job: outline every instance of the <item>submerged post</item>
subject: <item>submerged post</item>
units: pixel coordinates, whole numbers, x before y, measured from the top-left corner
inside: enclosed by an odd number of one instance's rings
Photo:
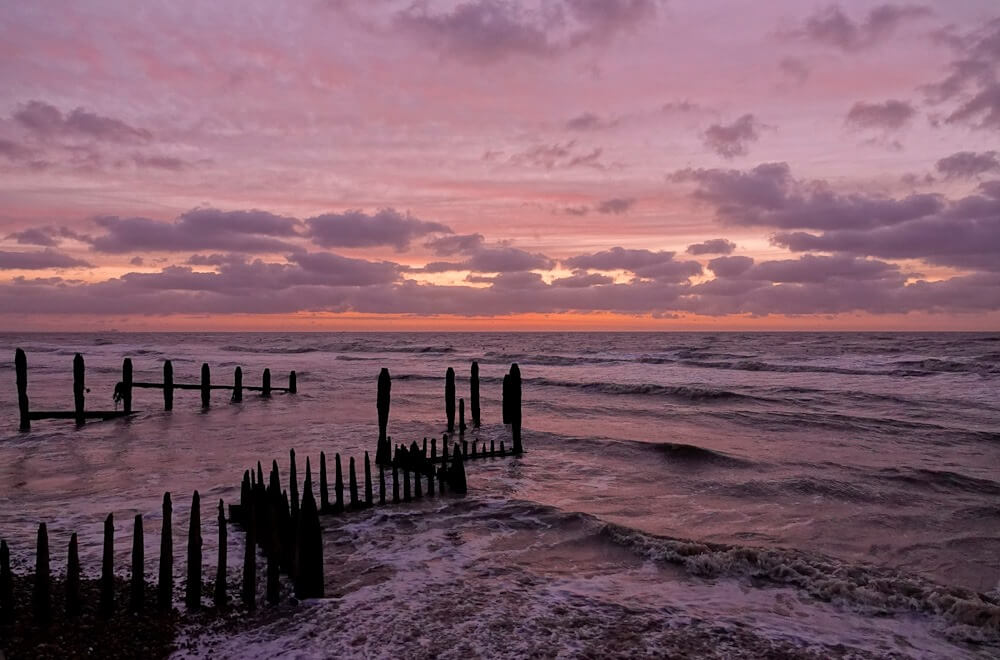
[[[202,408],[208,409],[210,403],[210,394],[211,390],[210,377],[210,369],[208,363],[203,363],[201,370],[201,396]]]
[[[68,552],[67,572],[66,579],[66,602],[65,606],[67,615],[71,617],[78,616],[81,610],[80,589],[80,577],[81,571],[78,550],[78,543],[77,534],[73,533],[70,540]]]
[[[75,420],[77,425],[81,425],[85,423],[84,409],[85,403],[85,369],[84,360],[81,354],[77,353],[74,357],[73,364],[74,383],[73,384],[75,413]]]
[[[454,433],[455,409],[455,373],[453,368],[449,367],[446,372],[445,397],[445,405],[447,421],[447,433]]]
[[[29,400],[27,394],[27,368],[26,355],[22,349],[17,348],[15,352],[15,359],[16,381],[19,411],[20,415],[19,431],[30,431],[30,421]]]
[[[265,368],[262,378],[262,384],[261,397],[271,397],[271,377],[269,368]]]
[[[518,365],[515,362],[510,369],[510,381],[509,386],[511,402],[510,403],[510,419],[512,428],[513,442],[513,454],[519,454],[523,452],[521,441],[522,409],[521,411],[522,392],[521,377]]]
[[[454,447],[453,459],[448,474],[448,486],[454,492],[460,494],[465,494],[467,490],[466,476],[464,467],[464,463],[462,454],[457,443]]]
[[[122,389],[121,393],[123,405],[123,409],[126,414],[130,414],[132,410],[133,369],[131,358],[126,358],[123,360],[122,373]]]
[[[224,501],[220,498],[218,508],[218,553],[217,570],[215,584],[214,599],[216,608],[221,609],[225,607],[227,603],[226,576],[227,572],[227,556],[228,544],[224,505]]]
[[[108,514],[104,524],[104,539],[102,565],[102,569],[100,581],[100,613],[105,618],[109,618],[114,610],[114,570],[113,566],[114,560],[114,523],[113,514]]]
[[[391,450],[387,438],[387,427],[390,405],[391,377],[388,368],[382,368],[378,378],[377,406],[379,429],[379,436],[376,454],[376,465],[387,465],[391,460]]]
[[[172,534],[172,506],[170,493],[166,492],[163,497],[162,512],[162,519],[157,600],[157,606],[160,611],[168,611],[172,608],[173,585],[173,557]]]
[[[194,610],[199,609],[201,604],[202,545],[200,515],[200,498],[198,490],[193,493],[189,526],[187,564],[186,596],[185,600],[188,608]]]
[[[370,508],[373,504],[373,492],[371,468],[369,454],[366,450],[364,463],[365,473],[365,505]]]
[[[164,409],[168,411],[172,410],[173,400],[173,373],[172,362],[169,360],[165,360],[163,367],[163,389]]]
[[[243,379],[241,366],[236,366],[234,374],[234,387],[231,401],[237,403],[242,402],[243,388],[242,381]]]
[[[50,561],[48,537],[46,523],[41,523],[38,528],[36,550],[35,578],[32,602],[34,615],[37,622],[47,625],[51,617],[51,590]]]
[[[479,383],[479,366],[477,361],[473,361],[471,366],[470,389],[470,399],[472,423],[474,427],[480,427],[480,406]]]
[[[297,380],[296,371],[292,370],[289,375],[289,379],[288,392],[292,394],[297,393]]]
[[[144,544],[142,514],[137,514],[134,519],[134,525],[132,551],[130,606],[131,612],[141,612],[144,606],[145,587],[144,572]]]

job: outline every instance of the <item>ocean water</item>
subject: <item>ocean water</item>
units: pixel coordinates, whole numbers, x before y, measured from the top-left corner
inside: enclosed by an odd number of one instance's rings
[[[327,599],[302,603],[295,615],[231,634],[186,629],[181,656],[243,657],[247,655],[421,657],[713,655],[756,657],[788,648],[819,657],[998,657],[1000,645],[1000,335],[935,333],[587,333],[129,334],[0,334],[0,427],[0,537],[9,541],[17,567],[29,568],[37,523],[48,522],[54,566],[62,567],[69,534],[78,532],[85,571],[98,573],[103,517],[116,514],[118,569],[127,575],[132,515],[146,517],[147,573],[155,579],[162,492],[174,494],[175,555],[182,558],[192,491],[201,491],[207,575],[214,575],[214,511],[218,501],[237,502],[243,469],[276,459],[287,481],[288,448],[296,449],[299,472],[322,451],[361,458],[377,444],[375,385],[381,366],[393,375],[389,432],[396,442],[441,436],[444,429],[444,370],[456,368],[458,396],[468,397],[469,363],[480,363],[483,426],[466,438],[510,443],[509,431],[500,422],[500,382],[511,361],[519,363],[523,378],[525,456],[469,462],[469,495],[440,497],[323,520]],[[32,409],[69,409],[72,404],[71,361],[76,351],[87,358],[88,409],[108,409],[124,356],[132,357],[136,380],[160,380],[163,359],[172,359],[176,382],[197,382],[201,362],[211,364],[214,383],[230,383],[235,366],[243,367],[245,385],[259,385],[261,370],[270,366],[277,387],[296,369],[300,394],[263,400],[249,392],[241,405],[214,391],[211,410],[201,412],[198,391],[176,391],[173,412],[164,412],[159,390],[135,390],[133,418],[74,427],[71,421],[38,421],[29,433],[18,433],[13,361],[15,346],[27,351]],[[230,533],[229,573],[239,582],[243,534]]]

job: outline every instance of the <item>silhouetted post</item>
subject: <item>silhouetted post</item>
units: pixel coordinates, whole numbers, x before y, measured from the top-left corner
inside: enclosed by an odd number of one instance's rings
[[[157,602],[160,611],[169,611],[172,605],[173,587],[173,558],[172,535],[172,505],[169,491],[163,495],[161,537],[160,550],[158,592]],[[241,509],[245,515],[246,508]],[[249,479],[245,472],[245,480]]]
[[[81,610],[80,589],[80,577],[81,571],[78,550],[78,545],[77,534],[73,533],[70,540],[68,554],[67,570],[65,588],[66,586],[66,605],[65,603],[66,614],[71,617],[78,616]]]
[[[353,456],[349,459],[349,480],[350,502],[351,509],[357,509],[359,505],[358,491],[358,487],[355,466],[355,460]]]
[[[243,378],[241,366],[236,366],[234,374],[234,387],[231,401],[237,403],[242,402],[243,390],[243,383],[242,385]]]
[[[262,387],[261,396],[266,398],[271,396],[271,377],[269,368],[265,368],[262,379]]]
[[[413,493],[414,499],[421,499],[423,495],[422,490],[421,473],[419,468],[415,468],[413,472]]]
[[[379,466],[380,473],[379,494],[379,504],[384,506],[386,495],[385,472],[384,466]]]
[[[132,410],[133,369],[131,358],[126,358],[123,360],[122,373],[122,393],[123,409],[126,414],[130,414]]]
[[[480,427],[480,406],[479,383],[479,366],[477,361],[473,361],[471,366],[470,389],[470,399],[472,422],[474,427]]]
[[[468,458],[468,441],[462,438],[461,443],[461,453],[463,458]]]
[[[30,421],[29,400],[27,394],[27,368],[26,355],[22,349],[17,348],[15,354],[15,363],[17,392],[20,417],[19,431],[30,431]]]
[[[163,367],[163,389],[164,409],[168,411],[172,410],[174,385],[173,378],[173,370],[171,360],[165,360]]]
[[[455,373],[453,368],[449,367],[446,373],[445,396],[445,403],[447,422],[447,429],[448,433],[454,433],[455,409]]]
[[[10,564],[10,555],[8,546],[6,541],[0,541],[0,622],[5,623],[13,622],[14,614],[13,582]]]
[[[291,500],[291,514],[293,522],[297,522],[300,508],[300,502],[299,491],[297,481],[297,470],[295,458],[295,452],[293,448],[289,451],[290,459],[289,493]]]
[[[226,525],[224,503],[221,498],[219,501],[217,523],[218,521],[218,551],[217,570],[215,583],[214,598],[216,608],[219,609],[226,607],[227,601],[227,589],[226,581],[227,569],[228,531]]]
[[[327,474],[325,452],[321,451],[320,460],[320,497],[321,495],[320,510],[326,513],[329,509],[329,496]]]
[[[376,454],[376,465],[387,465],[391,460],[391,451],[387,437],[387,427],[390,405],[391,380],[388,368],[382,368],[378,378],[377,405],[379,429],[379,437]]]
[[[252,500],[248,502],[249,509],[244,514],[246,521],[245,526],[246,530],[243,569],[243,580],[241,593],[243,602],[248,611],[254,611],[256,607],[256,559],[255,555],[256,539],[256,526]]]
[[[294,370],[290,372],[289,377],[288,392],[293,394],[297,392],[297,376]]]
[[[393,463],[393,490],[392,499],[393,503],[397,503],[400,501],[399,484],[399,472],[398,467],[394,461]]]
[[[502,439],[500,442],[500,456],[504,456],[506,452],[505,451],[505,447],[504,442]]]
[[[102,567],[100,582],[100,613],[105,618],[110,617],[114,610],[114,570],[113,566],[114,558],[114,523],[113,514],[108,514],[104,523],[104,537]]]
[[[305,493],[302,504],[302,512],[300,524],[299,565],[300,569],[296,582],[296,596],[301,599],[308,598],[323,598],[324,592],[322,531],[315,502],[311,492]]]
[[[196,610],[200,608],[201,602],[202,570],[202,543],[200,517],[200,497],[197,490],[193,493],[189,526],[187,564],[186,599],[186,604],[189,609]]]
[[[408,467],[404,465],[403,470],[403,502],[410,502],[412,498],[411,499],[410,471]]]
[[[266,601],[272,605],[279,603],[280,598],[279,557],[280,543],[277,539],[277,518],[274,503],[269,500],[266,506],[268,525],[271,530],[269,534],[271,547],[266,558]]]
[[[463,458],[456,442],[454,449],[454,453],[448,476],[448,486],[453,492],[464,495],[467,491],[466,477]]]
[[[510,410],[513,440],[513,454],[519,454],[523,452],[523,448],[521,442],[521,434],[522,412],[521,408],[522,392],[521,377],[518,365],[515,362],[510,369],[510,382],[509,386],[511,399]]]
[[[477,458],[477,447],[478,443],[474,440],[472,444],[472,449],[471,458]],[[464,439],[463,442],[463,449],[464,451],[466,445],[466,441]]]
[[[51,617],[51,594],[50,561],[48,537],[46,523],[40,523],[37,534],[36,557],[33,597],[32,601],[34,615],[37,622],[43,624],[48,624]]]
[[[432,437],[432,455],[431,459],[425,462],[424,466],[426,470],[427,482],[427,493],[430,497],[434,495],[435,490],[436,468],[433,459],[433,454],[436,453]]]
[[[201,396],[202,408],[208,408],[210,404],[210,394],[211,390],[209,365],[207,363],[203,363],[201,370]]]
[[[343,494],[344,486],[341,459],[339,453],[335,453],[335,496],[334,513],[342,513],[344,509],[344,503]]]
[[[81,354],[77,353],[74,357],[73,364],[74,381],[73,385],[75,413],[75,421],[79,426],[85,423],[84,409],[85,403],[85,369],[84,360]]]
[[[130,608],[132,612],[141,612],[144,606],[145,587],[144,572],[144,551],[143,524],[141,514],[136,514],[134,521],[132,552]]]
[[[459,428],[460,434],[464,434],[466,429],[465,418],[465,408],[464,399],[460,397],[459,402]]]
[[[438,471],[438,476],[442,487],[445,485],[448,465],[448,447],[447,436],[444,436],[442,444],[442,466]]]
[[[366,506],[371,507],[373,504],[373,493],[371,469],[369,454],[366,450],[365,455],[365,502]]]
[[[306,465],[306,474],[303,485],[303,498],[306,491],[311,492],[313,488],[312,481],[312,477],[311,468],[310,457],[307,456]]]

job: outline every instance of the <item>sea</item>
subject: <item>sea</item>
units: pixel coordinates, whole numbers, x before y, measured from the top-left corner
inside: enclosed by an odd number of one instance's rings
[[[276,460],[286,482],[291,449],[295,449],[300,482],[309,457],[315,486],[320,451],[362,461],[377,443],[376,381],[383,366],[393,377],[388,433],[396,443],[438,439],[445,433],[445,372],[453,367],[469,423],[469,365],[480,364],[482,425],[465,432],[467,442],[511,444],[511,430],[501,420],[501,378],[517,362],[523,378],[523,455],[467,462],[468,491],[323,518],[325,598],[298,602],[291,613],[223,631],[187,623],[180,636],[177,657],[804,657],[997,658],[1000,646],[1000,333],[424,333],[324,333],[0,334],[0,535],[11,547],[15,571],[31,570],[37,524],[47,522],[55,572],[63,570],[69,536],[78,533],[84,572],[99,574],[104,517],[113,512],[116,523],[116,568],[127,577],[133,516],[144,515],[147,574],[155,582],[163,492],[172,493],[177,581],[181,589],[192,493],[200,491],[206,577],[215,573],[217,503],[237,503],[243,470]],[[296,370],[299,392],[264,399],[249,391],[235,404],[224,390],[213,391],[210,409],[202,410],[198,391],[176,391],[172,412],[164,411],[160,390],[135,389],[132,417],[103,422],[35,421],[30,432],[19,432],[13,353],[18,346],[27,353],[32,410],[72,409],[72,356],[86,358],[87,409],[115,409],[112,394],[126,356],[132,359],[136,381],[160,381],[164,359],[172,360],[175,383],[198,383],[202,362],[211,366],[213,384],[229,384],[238,365],[246,385],[259,385],[265,367],[278,387]],[[241,575],[243,533],[230,528],[228,572],[235,594]]]

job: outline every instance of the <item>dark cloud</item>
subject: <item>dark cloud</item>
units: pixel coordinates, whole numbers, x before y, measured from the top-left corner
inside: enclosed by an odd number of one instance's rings
[[[994,18],[983,25],[961,34],[955,33],[953,27],[936,32],[938,40],[953,49],[954,57],[949,66],[949,74],[943,79],[924,88],[931,103],[940,103],[953,101],[957,103],[944,118],[946,123],[957,123],[984,130],[1000,130],[1000,37],[1000,18]]]
[[[19,244],[52,247],[56,246],[60,241],[44,228],[30,228],[25,230],[11,233],[6,236],[6,239],[13,239]]]
[[[438,256],[451,256],[457,254],[465,254],[473,252],[483,246],[484,242],[484,238],[482,234],[476,233],[471,234],[455,234],[438,237],[427,241],[424,245],[431,250]]]
[[[857,102],[851,107],[846,116],[845,123],[850,126],[861,129],[875,129],[889,131],[895,131],[906,125],[915,115],[916,111],[910,103],[897,100],[889,100],[882,103]]]
[[[618,120],[614,119],[605,119],[596,114],[590,112],[586,112],[572,118],[566,122],[566,128],[570,130],[579,131],[588,131],[601,130],[611,128],[618,124]]]
[[[702,135],[704,144],[721,156],[728,159],[748,154],[749,145],[759,139],[759,132],[764,126],[751,114],[746,114],[729,124],[712,124]]]
[[[606,214],[622,214],[629,210],[637,201],[633,198],[611,198],[598,203],[596,209],[599,213]]]
[[[580,216],[584,216],[588,214],[590,210],[589,206],[581,205],[582,206],[568,207],[564,207],[562,210],[563,213],[567,215]]]
[[[736,244],[724,238],[717,238],[694,244],[688,246],[686,252],[693,255],[716,254],[729,255],[736,249]]]
[[[587,287],[613,283],[613,278],[599,273],[589,273],[585,270],[576,270],[571,276],[553,279],[550,285],[558,287]]]
[[[369,215],[359,210],[352,210],[341,213],[330,213],[306,219],[305,223],[308,227],[308,236],[320,247],[364,247],[391,246],[397,251],[402,251],[408,248],[413,240],[433,233],[451,233],[451,229],[444,224],[421,220],[408,214],[404,215],[391,208],[386,208]]]
[[[129,261],[130,265],[137,266],[144,266],[144,261],[143,257],[139,256],[133,256]]]
[[[144,142],[150,140],[152,136],[148,131],[135,128],[120,120],[99,115],[81,108],[77,108],[66,115],[55,107],[42,101],[32,100],[22,106],[14,113],[13,118],[24,127],[42,138],[47,138],[62,135],[71,135],[88,137],[104,141],[125,143],[134,142]]]
[[[576,140],[571,140],[565,143],[540,144],[521,152],[513,154],[508,160],[510,164],[521,166],[530,166],[548,170],[557,169],[568,169],[579,166],[585,166],[603,170],[605,166],[599,160],[603,152],[602,148],[597,148],[587,151],[578,149]]]
[[[670,251],[654,251],[643,249],[628,249],[619,247],[595,253],[574,256],[562,261],[563,265],[574,270],[595,270],[606,271],[625,270],[641,278],[675,282],[682,282],[702,272],[701,264],[691,261],[674,261],[675,253]]]
[[[789,32],[788,36],[838,48],[844,51],[857,51],[877,45],[892,35],[897,28],[904,23],[933,15],[927,6],[910,4],[883,4],[872,8],[863,20],[852,19],[837,5],[830,5],[818,11],[808,18],[803,25]]]
[[[24,252],[0,251],[0,269],[7,270],[38,270],[54,268],[93,268],[91,264],[83,260],[75,258],[52,249],[48,248],[42,251]]]
[[[976,152],[962,151],[938,160],[936,164],[936,170],[947,178],[973,178],[979,175],[993,172],[1000,171],[1000,159],[998,159],[996,151]]]
[[[752,258],[744,256],[725,256],[715,258],[709,261],[708,268],[718,277],[732,278],[741,275],[753,266],[754,261]]]

